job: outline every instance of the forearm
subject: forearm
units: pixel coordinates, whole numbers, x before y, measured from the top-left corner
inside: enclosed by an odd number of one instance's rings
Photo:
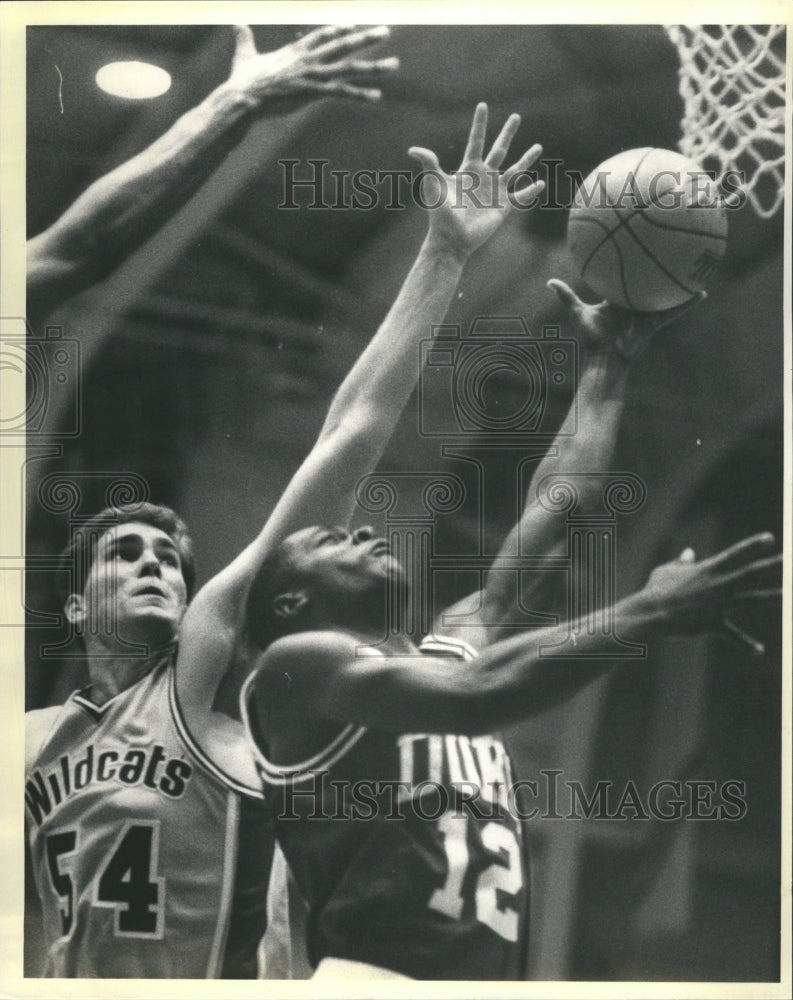
[[[253,101],[237,88],[226,82],[211,93],[202,103],[185,114],[164,135],[145,150],[95,182],[48,230],[28,242],[29,294],[45,293],[48,280],[71,281],[70,294],[106,275],[127,255],[144,241],[168,217],[186,202],[236,144],[252,118]]]
[[[568,699],[612,667],[610,636],[578,630],[574,657],[555,656],[552,649],[569,639],[570,623],[564,623],[555,627],[519,634],[492,644],[479,655],[470,683],[471,690],[463,714],[476,732],[505,726],[540,713]],[[638,642],[647,641],[664,630],[664,618],[658,606],[640,593],[620,601],[614,608],[614,629],[621,639]]]
[[[530,578],[521,578],[519,595],[517,578],[510,561],[521,555],[549,557],[563,554],[567,545],[567,523],[565,515],[554,510],[554,505],[543,503],[546,494],[561,477],[585,473],[604,473],[611,470],[624,405],[629,362],[616,354],[599,352],[586,358],[580,379],[575,404],[571,407],[549,451],[534,470],[520,518],[507,537],[486,578],[484,594],[484,617],[492,641],[498,634],[498,623],[506,619],[514,620],[521,602],[538,611],[565,615],[566,587],[557,573],[532,574]],[[599,502],[602,492],[602,481],[594,477],[576,477],[577,512],[586,511],[592,501]]]
[[[434,657],[390,657],[368,668],[359,661],[351,666],[349,677],[334,675],[323,690],[321,680],[315,681],[311,694],[319,711],[338,712],[340,718],[384,730],[433,732],[486,733],[534,716],[570,698],[612,667],[610,636],[578,630],[575,657],[553,656],[553,649],[569,638],[569,624],[540,630],[524,631],[488,646],[472,663],[454,663]],[[664,619],[658,605],[641,592],[618,603],[614,610],[614,628],[623,640],[647,641],[664,629]]]
[[[418,378],[419,366],[419,346],[422,339],[430,335],[432,325],[442,323],[462,273],[465,257],[428,234],[395,301],[375,335],[355,364],[334,397],[321,433],[321,438],[333,432],[345,418],[366,419],[370,433],[375,433],[378,426],[389,435],[408,400]]]
[[[585,471],[604,472],[610,469],[613,457],[618,429],[624,408],[628,378],[629,362],[615,352],[600,351],[585,356],[575,400],[568,411],[551,448],[535,471],[526,502],[536,501],[536,487],[546,475]]]

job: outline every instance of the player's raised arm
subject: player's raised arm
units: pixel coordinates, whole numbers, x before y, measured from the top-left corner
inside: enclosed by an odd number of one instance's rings
[[[445,197],[439,200],[437,191],[423,199],[428,204],[440,203],[428,213],[428,232],[415,262],[385,320],[336,393],[314,448],[293,478],[256,540],[225,570],[205,587],[184,619],[183,642],[194,628],[204,632],[208,613],[226,629],[236,629],[243,616],[245,594],[263,561],[291,532],[311,524],[347,525],[355,509],[354,491],[359,479],[376,466],[418,377],[418,345],[433,325],[442,322],[468,256],[495,233],[512,209],[506,187],[540,155],[541,148],[535,144],[505,171],[500,171],[521,119],[512,114],[486,154],[487,105],[481,103],[476,109],[460,171],[478,179],[479,195],[470,197],[472,182],[456,185],[456,175],[444,174],[433,151],[414,147],[410,151],[426,173],[425,183],[445,189]],[[541,181],[521,193],[526,202],[541,189]]]
[[[568,698],[612,666],[606,636],[580,630],[575,658],[548,656],[549,649],[568,638],[568,625],[522,632],[494,643],[468,663],[419,655],[367,656],[360,640],[348,631],[301,631],[298,623],[291,633],[271,645],[245,687],[244,703],[253,704],[268,733],[288,733],[300,727],[316,727],[318,720],[352,723],[389,732],[476,733],[492,731],[540,712]],[[768,533],[749,538],[710,558],[697,562],[691,549],[654,571],[643,589],[614,605],[614,624],[620,635],[637,642],[663,635],[717,632],[734,635],[727,614],[736,609],[779,599],[782,591],[771,585],[781,566],[781,555],[771,555],[775,539]],[[602,649],[604,659],[592,661]]]
[[[555,279],[548,283],[565,307],[582,350],[582,369],[574,403],[563,422],[550,449],[534,471],[520,519],[508,535],[490,569],[481,596],[482,633],[478,636],[479,645],[506,635],[500,622],[520,620],[516,572],[508,567],[514,557],[563,555],[567,544],[565,517],[551,511],[552,504],[543,505],[543,497],[550,487],[548,477],[575,474],[578,510],[598,509],[603,481],[586,474],[610,472],[633,359],[647,346],[652,336],[706,296],[704,292],[680,307],[657,313],[636,313],[605,302],[586,304],[563,282]],[[520,603],[566,618],[566,581],[557,573],[537,573],[528,581],[522,581]]]
[[[282,106],[284,101],[303,102],[326,95],[368,100],[378,100],[381,91],[369,85],[371,78],[393,71],[398,65],[396,58],[360,58],[369,47],[388,38],[389,28],[333,25],[316,30],[276,51],[257,53],[250,27],[236,27],[236,47],[230,77],[148,148],[95,182],[51,227],[28,242],[28,315],[34,323],[66,298],[104,278],[171,216],[203,183],[261,113]]]

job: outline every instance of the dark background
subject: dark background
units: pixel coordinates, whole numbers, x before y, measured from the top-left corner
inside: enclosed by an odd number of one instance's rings
[[[514,110],[524,115],[514,151],[540,140],[546,153],[585,173],[619,150],[648,145],[675,149],[683,107],[677,92],[677,54],[660,26],[396,26],[388,46],[403,62],[377,106],[322,100],[295,114],[261,120],[187,207],[109,280],[67,304],[47,321],[80,343],[80,403],[51,409],[46,434],[29,439],[28,608],[26,695],[29,709],[60,701],[83,680],[80,661],[41,648],[59,642],[58,605],[48,558],[67,542],[70,522],[101,507],[109,483],[130,472],[147,484],[152,499],[179,509],[193,529],[202,582],[222,567],[255,533],[313,440],[332,392],[387,310],[419,246],[426,223],[420,210],[282,210],[281,158],[328,158],[331,169],[412,169],[408,145],[431,146],[447,170],[458,164],[474,104],[489,101],[492,128]],[[747,812],[741,821],[533,821],[529,826],[534,864],[530,976],[540,979],[776,980],[779,960],[780,620],[772,613],[745,620],[768,648],[757,663],[720,637],[666,641],[645,662],[619,668],[564,706],[515,729],[509,736],[520,777],[553,768],[589,787],[608,779],[620,790],[630,778],[644,793],[659,780],[744,781]],[[614,466],[642,477],[649,493],[642,509],[618,522],[620,591],[639,587],[652,567],[691,544],[704,557],[753,531],[782,529],[782,213],[761,222],[748,206],[730,214],[729,254],[705,304],[658,336],[635,366]],[[233,45],[228,27],[123,27],[28,29],[28,235],[43,230],[95,179],[149,144],[228,75]],[[577,285],[564,243],[566,211],[519,212],[469,264],[448,320],[466,327],[476,315],[523,315],[533,334],[561,318],[546,279],[558,276]],[[133,103],[105,95],[93,83],[97,68],[115,58],[149,60],[167,68],[175,81],[167,95]],[[380,466],[387,470],[442,469],[468,475],[462,463],[440,458],[438,441],[419,436],[414,397]],[[479,515],[468,506],[438,523],[439,546],[471,552]],[[487,539],[498,540],[514,518],[514,496],[497,489],[488,508]],[[65,507],[35,492],[44,477],[56,475],[80,483],[80,501]],[[254,29],[260,49],[276,48],[294,38],[298,29],[275,24]],[[507,381],[493,389],[493,406],[521,389]],[[565,399],[550,397],[550,421],[560,418]],[[53,460],[37,445],[54,441],[62,448]],[[564,204],[571,193],[561,187],[550,193]]]

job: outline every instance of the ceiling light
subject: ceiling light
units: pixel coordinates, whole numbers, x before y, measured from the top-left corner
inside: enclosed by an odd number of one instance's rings
[[[106,64],[96,74],[97,85],[103,90],[113,95],[128,99],[146,99],[156,97],[166,92],[171,87],[171,76],[166,70],[151,64],[138,61],[125,61]]]

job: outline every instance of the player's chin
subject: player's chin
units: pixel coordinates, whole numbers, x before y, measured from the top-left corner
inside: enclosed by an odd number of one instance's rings
[[[399,580],[405,578],[405,572],[404,568],[397,558],[389,552],[383,554],[378,557],[378,562],[381,573],[387,577]]]
[[[135,642],[141,642],[153,646],[163,645],[171,641],[175,638],[182,615],[182,609],[176,609],[171,606],[152,604],[137,610],[135,614],[119,623],[119,632],[122,638]]]

